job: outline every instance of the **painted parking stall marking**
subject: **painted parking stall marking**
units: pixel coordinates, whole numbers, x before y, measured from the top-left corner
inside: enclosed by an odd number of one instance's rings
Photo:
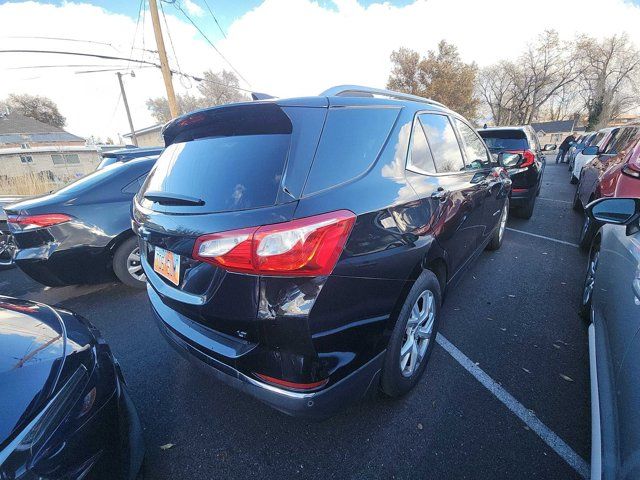
[[[538,238],[544,239],[558,243],[574,247],[579,248],[579,245],[569,242],[542,235],[536,234],[529,232],[508,227],[507,226],[506,230],[526,235],[532,236]]]
[[[534,432],[552,449],[579,474],[586,479],[590,477],[590,468],[588,463],[579,455],[563,440],[543,423],[535,414],[519,402],[477,365],[442,335],[438,334],[435,341],[443,348],[464,368],[502,403]]]

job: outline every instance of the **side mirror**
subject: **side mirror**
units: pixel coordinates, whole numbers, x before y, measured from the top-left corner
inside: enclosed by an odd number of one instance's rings
[[[522,162],[523,158],[522,154],[516,153],[502,152],[498,154],[498,162],[502,167],[507,168],[515,168],[519,166]]]
[[[640,199],[636,198],[602,198],[588,204],[586,207],[587,214],[593,219],[601,223],[606,223],[616,225],[627,225],[627,235],[637,232],[639,228],[633,228],[640,217]]]
[[[599,149],[597,145],[596,145],[585,147],[582,151],[583,156],[584,155],[595,156],[599,154],[600,153]]]
[[[545,144],[543,148],[542,147],[542,151],[551,151],[556,150],[557,146],[556,144]]]

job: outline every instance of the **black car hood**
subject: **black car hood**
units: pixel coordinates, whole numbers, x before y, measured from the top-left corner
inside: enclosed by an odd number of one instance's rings
[[[64,326],[55,311],[49,307],[25,301],[0,296],[0,447],[10,440],[42,407],[53,392],[65,358],[66,335]]]

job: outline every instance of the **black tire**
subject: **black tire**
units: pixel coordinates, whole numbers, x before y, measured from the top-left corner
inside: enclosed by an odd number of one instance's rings
[[[592,220],[590,216],[585,214],[584,218],[584,222],[582,228],[580,236],[579,243],[580,248],[584,251],[588,251],[591,246],[594,237],[599,227],[596,222]]]
[[[595,282],[595,278],[600,250],[600,245],[599,238],[595,238],[591,246],[585,279],[583,285],[581,303],[579,309],[579,314],[585,321],[590,322],[590,317],[593,291]]]
[[[579,188],[577,188],[574,197],[572,206],[573,210],[580,212],[584,209],[583,208],[579,197]]]
[[[129,258],[135,250],[139,248],[138,245],[137,237],[130,237],[123,242],[117,249],[113,257],[113,270],[117,278],[125,285],[135,288],[146,288],[146,281],[142,281],[132,275],[129,271]]]
[[[527,204],[521,207],[517,210],[517,216],[524,219],[529,219],[532,217],[534,210],[536,201],[536,197],[534,195],[527,203]]]
[[[572,184],[576,184],[578,183],[578,179],[572,174],[571,173],[570,183]]]
[[[435,340],[437,332],[441,305],[441,295],[440,284],[435,274],[428,270],[424,270],[415,282],[409,293],[401,310],[391,336],[385,356],[381,377],[381,389],[388,397],[399,397],[407,393],[417,384],[424,372],[427,363],[435,345]],[[408,341],[407,333],[408,323],[411,317],[413,307],[426,292],[430,292],[432,296],[433,314],[433,321],[425,351],[416,363],[411,374],[401,369],[401,349]]]
[[[486,247],[487,250],[497,250],[501,247],[504,235],[504,228],[506,228],[506,223],[508,219],[509,205],[509,201],[507,197],[504,204],[503,209],[500,216],[499,223],[493,234],[493,235]],[[505,217],[503,226],[503,214]]]

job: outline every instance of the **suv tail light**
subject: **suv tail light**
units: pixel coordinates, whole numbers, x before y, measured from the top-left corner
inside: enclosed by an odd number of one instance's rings
[[[518,153],[522,155],[523,157],[523,163],[517,168],[525,168],[533,165],[535,160],[535,155],[533,151],[529,150],[509,150],[508,153]]]
[[[346,210],[333,212],[295,220],[288,222],[204,235],[197,238],[193,250],[193,258],[216,265],[229,271],[266,275],[303,276],[329,275],[341,254],[356,218],[355,214]]]
[[[28,215],[7,215],[7,222],[11,231],[24,231],[39,228],[43,228],[67,222],[73,219],[72,217],[65,214],[51,213],[50,214]]]

